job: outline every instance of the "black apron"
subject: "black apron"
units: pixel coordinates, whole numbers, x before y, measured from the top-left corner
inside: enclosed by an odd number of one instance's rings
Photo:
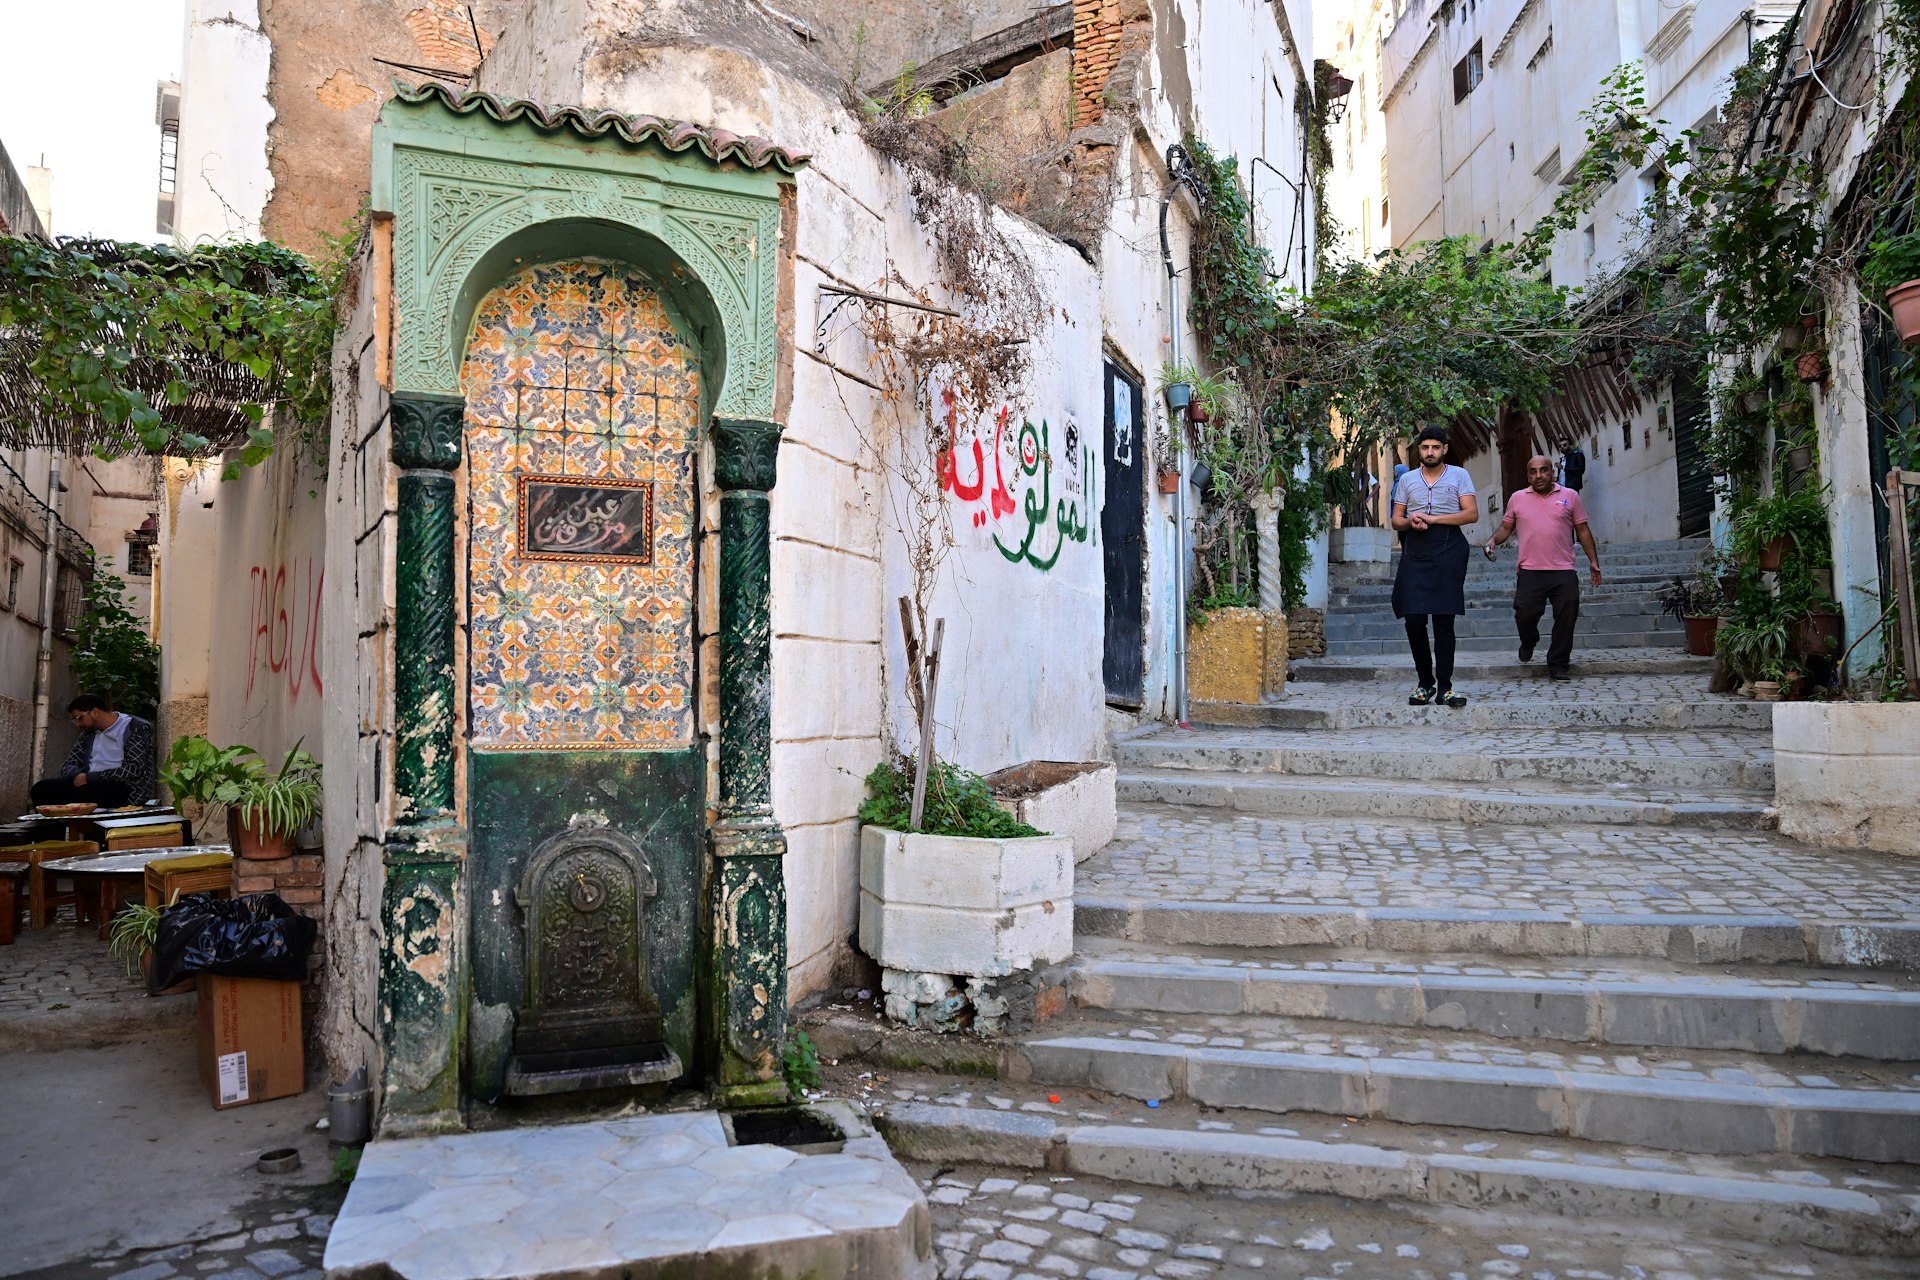
[[[1460,615],[1466,613],[1464,585],[1469,563],[1470,545],[1461,527],[1443,524],[1423,530],[1409,528],[1401,533],[1402,550],[1392,594],[1392,607],[1396,619],[1413,614],[1437,614]]]

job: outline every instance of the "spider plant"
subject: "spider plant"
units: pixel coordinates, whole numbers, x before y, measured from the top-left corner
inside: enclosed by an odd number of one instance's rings
[[[303,737],[287,754],[278,772],[270,776],[263,773],[244,783],[232,803],[242,824],[267,836],[290,837],[309,823],[319,810],[322,794],[321,772],[318,762],[302,749]]]

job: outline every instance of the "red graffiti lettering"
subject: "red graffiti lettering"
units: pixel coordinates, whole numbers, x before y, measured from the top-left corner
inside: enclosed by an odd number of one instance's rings
[[[321,604],[324,586],[324,567],[309,557],[306,561],[304,591],[299,580],[299,569],[294,570],[290,592],[288,566],[253,566],[250,570],[250,621],[246,700],[252,700],[259,670],[264,665],[269,673],[285,675],[287,694],[292,702],[298,702],[309,682],[315,696],[324,693],[319,657]]]

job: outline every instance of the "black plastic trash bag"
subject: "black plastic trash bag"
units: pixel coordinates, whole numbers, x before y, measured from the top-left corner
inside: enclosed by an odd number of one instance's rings
[[[306,961],[317,934],[317,923],[297,913],[275,894],[265,893],[223,900],[203,894],[187,895],[161,915],[153,946],[147,989],[155,993],[196,974],[295,980],[306,977]]]

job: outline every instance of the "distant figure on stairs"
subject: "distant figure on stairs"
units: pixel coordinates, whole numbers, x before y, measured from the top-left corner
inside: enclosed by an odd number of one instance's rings
[[[1408,704],[1464,707],[1467,700],[1452,689],[1456,642],[1455,617],[1465,612],[1465,582],[1470,550],[1461,526],[1474,523],[1478,514],[1474,485],[1466,469],[1445,463],[1450,440],[1447,432],[1439,426],[1428,426],[1417,435],[1415,445],[1421,465],[1402,474],[1395,484],[1391,524],[1401,535],[1402,551],[1392,593],[1393,614],[1404,621],[1419,682]],[[1429,618],[1433,634],[1430,647],[1428,631]]]
[[[1569,681],[1574,634],[1579,614],[1580,591],[1574,566],[1573,541],[1577,538],[1589,561],[1591,586],[1600,587],[1604,578],[1580,493],[1556,482],[1554,461],[1537,455],[1528,461],[1529,487],[1510,495],[1503,521],[1484,549],[1488,559],[1518,530],[1519,562],[1514,599],[1514,613],[1519,636],[1518,660],[1530,663],[1539,639],[1539,622],[1550,602],[1554,612],[1547,658],[1548,674],[1553,681]]]

